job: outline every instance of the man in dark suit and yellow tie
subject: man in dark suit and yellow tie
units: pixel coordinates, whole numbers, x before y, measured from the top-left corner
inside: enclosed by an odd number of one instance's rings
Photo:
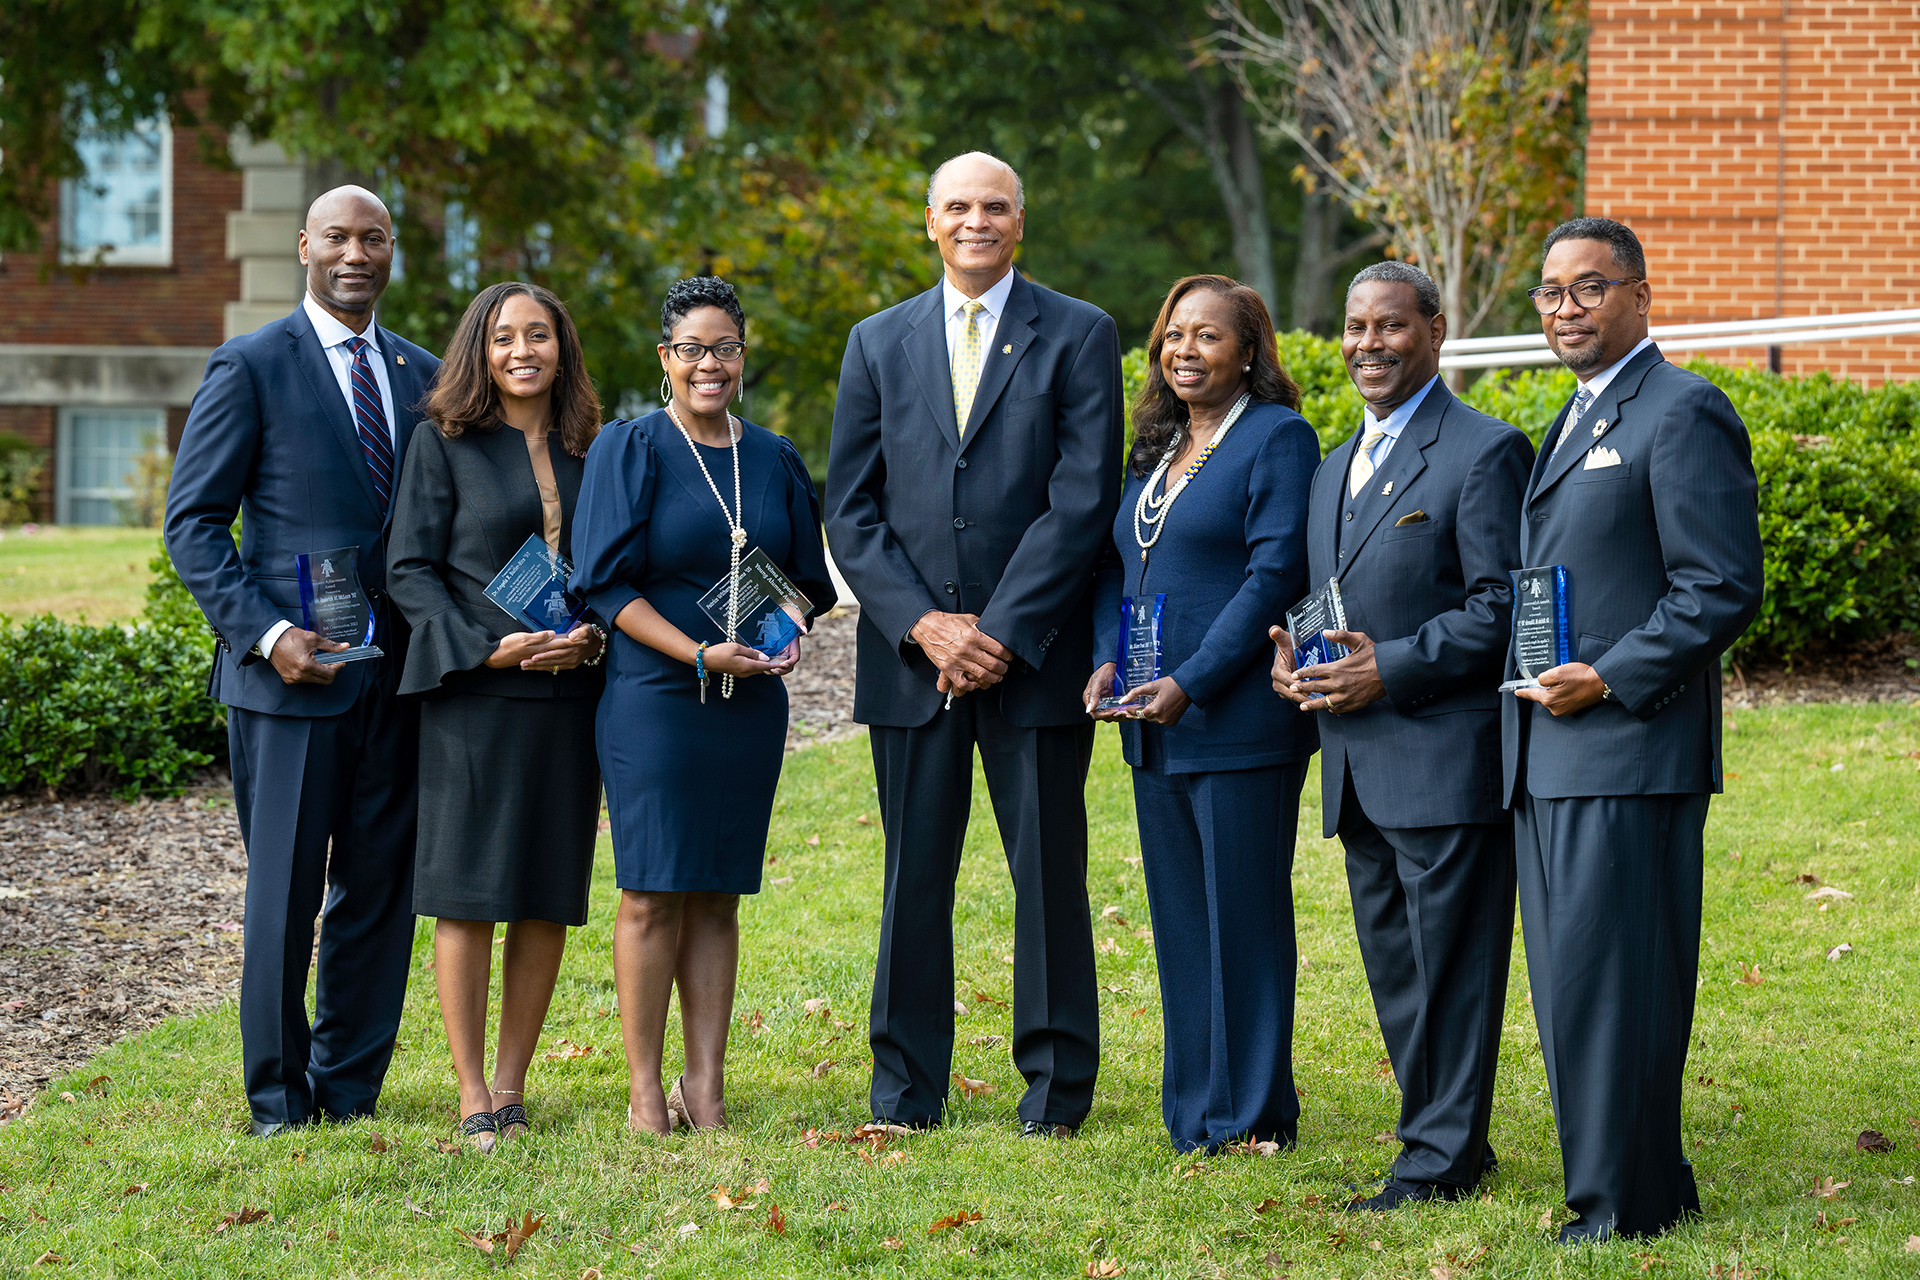
[[[350,185],[316,199],[298,241],[308,294],[291,316],[226,343],[214,353],[188,415],[170,484],[165,529],[168,552],[218,640],[208,692],[227,705],[236,808],[248,862],[240,1020],[253,1133],[262,1137],[312,1119],[372,1115],[393,1051],[405,989],[413,929],[411,894],[416,808],[415,720],[394,698],[405,655],[406,624],[384,597],[386,549],[394,482],[439,361],[374,323],[374,307],[389,278],[394,242],[389,212],[373,193]],[[375,658],[328,666],[315,656],[348,648],[304,628],[296,556],[355,548],[359,581],[373,603]],[[315,1018],[308,1024],[304,997],[322,903]],[[243,514],[239,546],[230,533],[236,511]]]
[[[952,911],[978,748],[1016,891],[1012,1059],[1028,1083],[1017,1110],[1028,1135],[1071,1136],[1090,1109],[1098,1061],[1098,1004],[1086,883],[1087,827],[1083,790],[1095,733],[1080,700],[1093,641],[1089,591],[1119,501],[1121,444],[1119,347],[1114,322],[1099,309],[1028,282],[1011,265],[1024,225],[1023,189],[1012,169],[995,157],[973,152],[942,164],[928,187],[927,227],[945,265],[942,281],[928,292],[863,321],[851,331],[839,383],[826,489],[826,532],[836,562],[860,603],[854,719],[869,726],[886,842],[884,901],[870,1021],[874,1066],[870,1105],[877,1119],[918,1126],[939,1122],[948,1090],[954,1033]]]
[[[1564,566],[1569,582],[1571,659],[1503,703],[1504,790],[1515,816],[1518,890],[1532,996],[1561,1146],[1568,1207],[1577,1215],[1559,1232],[1562,1243],[1659,1233],[1700,1205],[1681,1139],[1681,1088],[1694,1007],[1702,906],[1703,834],[1710,794],[1722,791],[1720,658],[1760,609],[1763,580],[1756,483],[1746,428],[1725,395],[1709,381],[1667,363],[1648,337],[1652,292],[1640,243],[1630,228],[1605,218],[1579,218],[1548,234],[1540,286],[1530,291],[1553,352],[1579,377],[1578,390],[1545,439],[1526,494],[1520,552],[1527,567]]]
[[[1412,265],[1389,262],[1360,271],[1348,291],[1341,353],[1367,405],[1360,428],[1317,469],[1311,490],[1307,542],[1311,583],[1339,580],[1350,629],[1332,637],[1353,650],[1345,659],[1292,671],[1291,639],[1280,632],[1273,686],[1307,711],[1320,712],[1324,834],[1342,839],[1359,943],[1386,1047],[1402,1096],[1398,1133],[1403,1145],[1384,1188],[1350,1207],[1371,1210],[1467,1195],[1494,1165],[1487,1139],[1510,956],[1514,897],[1511,823],[1499,799],[1499,691],[1510,636],[1511,570],[1519,566],[1519,509],[1533,450],[1523,432],[1465,406],[1440,381],[1437,364],[1447,328],[1436,283]]]

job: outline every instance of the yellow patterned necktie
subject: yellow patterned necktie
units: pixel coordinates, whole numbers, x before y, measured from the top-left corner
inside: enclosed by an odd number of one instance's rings
[[[982,362],[982,342],[978,318],[985,305],[976,300],[965,303],[964,309],[966,324],[956,348],[952,369],[954,402],[959,434],[964,435],[977,388]]]
[[[1372,452],[1385,435],[1384,430],[1376,427],[1369,430],[1362,440],[1351,467],[1349,485],[1350,498],[1356,497],[1376,472],[1371,457]]]

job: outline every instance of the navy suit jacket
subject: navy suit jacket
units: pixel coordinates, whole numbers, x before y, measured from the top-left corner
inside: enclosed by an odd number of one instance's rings
[[[1322,747],[1323,832],[1337,834],[1348,773],[1367,818],[1380,827],[1405,828],[1505,821],[1500,793],[1499,685],[1511,644],[1511,571],[1520,567],[1519,515],[1533,449],[1522,431],[1465,405],[1441,383],[1434,384],[1361,494],[1349,498],[1347,477],[1364,426],[1328,456],[1313,480],[1308,546],[1311,581],[1338,577],[1350,628],[1372,637],[1385,697],[1354,713],[1319,716]]]
[[[328,716],[346,711],[381,668],[397,674],[404,659],[406,623],[384,600],[388,527],[345,398],[303,308],[284,319],[227,342],[215,351],[190,408],[170,482],[165,523],[167,552],[219,641],[208,693],[230,706],[282,716]],[[284,618],[300,626],[301,610],[295,559],[297,554],[357,546],[359,579],[375,600],[383,658],[346,664],[330,685],[289,685],[252,649],[271,625]],[[395,406],[396,485],[405,460],[407,445],[440,361],[381,327],[378,335]],[[229,530],[237,511],[243,518],[238,548]]]
[[[1576,714],[1556,718],[1532,701],[1508,697],[1503,703],[1504,796],[1511,805],[1531,794],[1539,799],[1722,791],[1720,658],[1759,612],[1763,589],[1762,549],[1757,520],[1757,486],[1747,430],[1725,394],[1708,380],[1673,366],[1651,345],[1622,368],[1554,456],[1566,410],[1557,418],[1536,461],[1524,508],[1521,555],[1527,567],[1563,565],[1568,569],[1573,660],[1593,666],[1614,697]]]
[[[1307,491],[1319,459],[1318,438],[1300,414],[1277,403],[1251,404],[1172,508],[1163,533],[1143,567],[1134,530],[1135,506],[1147,478],[1129,477],[1094,594],[1095,666],[1116,660],[1123,596],[1166,593],[1162,638],[1162,670],[1193,701],[1178,725],[1161,729],[1166,773],[1247,769],[1306,759],[1315,749],[1315,722],[1271,691],[1269,628],[1306,592]],[[1123,757],[1136,768],[1142,764],[1140,724],[1121,721]]]
[[[978,614],[980,629],[1017,655],[1005,680],[976,696],[997,697],[1009,723],[1026,727],[1085,723],[1083,658],[1093,649],[1088,595],[1120,495],[1122,433],[1120,355],[1115,322],[1098,308],[1031,283],[1017,274],[982,369],[964,438],[956,425],[940,286],[862,321],[851,331],[838,386],[826,489],[826,531],[833,558],[860,603],[854,719],[870,725],[917,728],[943,709],[937,669],[908,637],[912,627],[928,611]]]

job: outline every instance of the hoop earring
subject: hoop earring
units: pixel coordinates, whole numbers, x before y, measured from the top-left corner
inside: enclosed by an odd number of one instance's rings
[[[671,402],[671,389],[669,377],[663,373],[660,389],[660,398],[663,404],[667,404]]]
[[[736,403],[743,407],[744,405],[744,381],[743,379],[736,384]]]

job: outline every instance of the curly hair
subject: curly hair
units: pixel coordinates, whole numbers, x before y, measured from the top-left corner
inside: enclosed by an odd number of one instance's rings
[[[662,342],[672,342],[672,330],[694,310],[707,306],[718,307],[733,321],[743,339],[746,332],[746,318],[733,286],[720,276],[703,275],[684,278],[675,282],[668,290],[661,312]]]
[[[1259,292],[1225,275],[1203,274],[1183,278],[1173,285],[1156,318],[1148,344],[1146,380],[1131,409],[1135,434],[1128,465],[1135,476],[1147,477],[1169,447],[1184,433],[1190,419],[1188,408],[1166,381],[1160,365],[1166,330],[1174,309],[1186,295],[1200,288],[1225,298],[1232,311],[1235,333],[1251,355],[1250,390],[1255,403],[1276,403],[1297,410],[1301,393],[1280,362],[1274,326]]]
[[[487,287],[473,298],[457,327],[424,410],[448,440],[458,439],[468,431],[492,431],[501,427],[499,391],[493,381],[489,361],[490,337],[501,310],[509,298],[524,295],[546,310],[553,324],[559,350],[558,367],[550,401],[553,427],[559,430],[564,448],[583,456],[601,428],[601,405],[585,364],[579,336],[566,307],[556,295],[539,286],[521,282],[502,282]]]

